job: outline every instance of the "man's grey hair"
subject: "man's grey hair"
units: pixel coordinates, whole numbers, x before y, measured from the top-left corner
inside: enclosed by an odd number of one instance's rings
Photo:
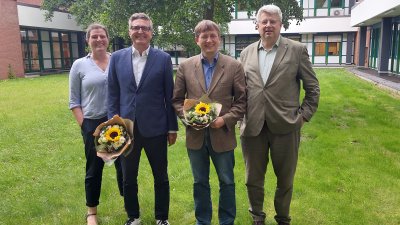
[[[150,27],[152,31],[153,29],[153,23],[149,16],[147,14],[143,13],[135,13],[133,14],[132,14],[128,21],[128,26],[130,26],[131,22],[135,20],[140,19],[145,20],[150,22]]]
[[[278,6],[271,4],[269,5],[265,5],[260,8],[257,13],[256,18],[256,22],[259,22],[260,18],[262,13],[275,14],[277,14],[279,17],[281,24],[282,22],[282,14],[281,10]]]

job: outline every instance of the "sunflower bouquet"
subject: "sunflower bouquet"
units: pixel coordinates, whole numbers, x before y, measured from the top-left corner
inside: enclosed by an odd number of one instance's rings
[[[107,121],[99,125],[96,129],[93,135],[95,136],[95,143],[97,155],[101,158],[108,164],[112,164],[118,156],[124,153],[125,155],[129,154],[128,147],[131,145],[133,136],[133,122],[130,120],[121,118],[117,114],[114,117]]]
[[[213,102],[205,96],[204,96],[198,100],[190,99],[185,99],[183,109],[184,118],[183,122],[188,125],[198,130],[208,127],[218,116],[221,110],[221,104]]]

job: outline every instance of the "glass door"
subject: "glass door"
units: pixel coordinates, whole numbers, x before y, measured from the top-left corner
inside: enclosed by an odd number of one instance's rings
[[[379,46],[380,32],[380,28],[375,28],[371,30],[371,35],[370,40],[371,40],[370,44],[369,61],[369,67],[372,68],[376,69],[378,66],[378,54]]]
[[[22,55],[24,64],[24,68],[25,72],[33,72],[40,71],[39,49],[38,42],[38,34],[37,30],[31,30],[25,29],[27,30],[22,30],[20,31],[22,46]]]

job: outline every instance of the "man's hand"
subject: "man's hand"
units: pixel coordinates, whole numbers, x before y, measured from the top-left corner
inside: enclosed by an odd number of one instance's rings
[[[175,144],[177,137],[177,133],[168,133],[168,137],[167,138],[169,146],[173,145],[174,144]]]
[[[305,126],[304,125],[307,121],[305,118],[302,118],[302,119],[301,127]]]
[[[217,117],[217,119],[213,122],[210,124],[211,128],[220,128],[225,125],[225,122],[222,117]]]

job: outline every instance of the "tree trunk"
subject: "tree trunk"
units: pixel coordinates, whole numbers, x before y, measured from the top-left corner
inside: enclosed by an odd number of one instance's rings
[[[209,4],[204,5],[204,14],[203,19],[209,20],[213,20],[214,14],[215,0],[210,0],[209,3]]]

